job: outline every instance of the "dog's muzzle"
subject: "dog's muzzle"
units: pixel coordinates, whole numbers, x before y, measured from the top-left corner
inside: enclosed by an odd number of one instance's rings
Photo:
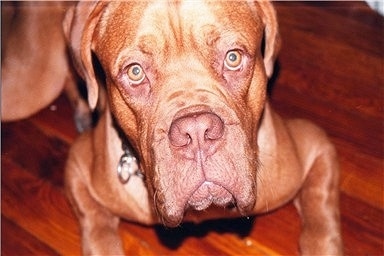
[[[157,143],[153,144],[156,162],[154,182],[154,197],[157,210],[164,223],[168,226],[176,226],[181,222],[187,210],[204,210],[213,205],[220,207],[233,209],[235,206],[241,214],[245,214],[255,204],[255,175],[252,162],[255,156],[249,154],[254,152],[250,147],[244,132],[239,122],[232,118],[224,111],[219,114],[207,107],[201,106],[195,106],[180,111],[175,114],[167,129],[163,127],[155,130],[167,131],[154,138]]]
[[[169,132],[169,142],[184,159],[194,160],[198,162],[202,161],[216,152],[224,133],[224,123],[218,115],[208,112],[203,112],[201,113],[194,113],[179,118],[173,121]],[[228,204],[234,200],[232,194],[225,188],[210,181],[204,181],[192,194],[188,201],[188,206],[198,210],[203,210],[209,207],[212,203],[218,205],[223,206]]]

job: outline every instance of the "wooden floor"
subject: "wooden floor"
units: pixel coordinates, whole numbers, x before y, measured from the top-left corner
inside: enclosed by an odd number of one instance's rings
[[[271,101],[276,110],[287,117],[303,117],[315,121],[328,132],[340,155],[341,171],[341,197],[342,229],[346,255],[384,255],[384,204],[383,193],[384,173],[383,166],[384,148],[383,128],[384,88],[384,19],[368,8],[364,2],[326,2],[321,3],[295,2],[276,3],[284,46],[279,57],[277,73],[271,88]],[[80,254],[79,231],[77,222],[62,192],[63,184],[63,167],[69,146],[76,136],[70,107],[65,97],[61,96],[43,111],[27,120],[2,125],[1,165],[1,255],[76,255]],[[290,204],[273,213],[255,218],[230,221],[215,221],[196,226],[184,225],[176,230],[157,227],[144,227],[134,224],[123,222],[120,228],[128,255],[296,255],[299,230],[299,218],[293,206]]]

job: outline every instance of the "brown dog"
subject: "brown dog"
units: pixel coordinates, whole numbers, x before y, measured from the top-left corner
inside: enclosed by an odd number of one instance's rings
[[[342,255],[342,246],[339,223],[338,194],[338,168],[335,151],[322,130],[307,121],[301,120],[283,120],[272,111],[266,100],[266,84],[273,71],[273,64],[279,45],[277,22],[271,3],[250,1],[238,2],[172,1],[134,2],[117,2],[81,3],[69,10],[64,21],[65,33],[72,52],[77,70],[86,81],[90,106],[95,107],[99,97],[104,95],[103,84],[106,89],[107,103],[96,127],[80,136],[71,149],[66,171],[66,182],[70,199],[81,223],[84,254],[123,254],[121,242],[117,232],[119,217],[146,224],[162,223],[169,226],[176,226],[183,220],[196,222],[211,218],[244,216],[273,210],[293,199],[302,218],[303,228],[300,240],[301,253],[309,255]],[[132,152],[138,155],[138,167]],[[261,49],[264,35],[265,49]]]

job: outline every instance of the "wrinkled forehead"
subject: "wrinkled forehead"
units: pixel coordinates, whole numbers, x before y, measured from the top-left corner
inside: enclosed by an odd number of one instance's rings
[[[228,44],[234,43],[241,44],[245,47],[256,48],[260,42],[262,34],[262,22],[257,8],[245,1],[216,1],[183,0],[179,1],[117,1],[109,3],[106,7],[97,27],[94,37],[107,57],[113,56],[127,48],[136,48],[144,52],[151,52],[155,49],[162,50],[166,48],[176,51],[185,51],[192,50],[202,44],[211,45],[224,41]]]

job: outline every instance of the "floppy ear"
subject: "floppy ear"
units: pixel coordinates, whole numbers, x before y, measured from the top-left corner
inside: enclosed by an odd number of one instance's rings
[[[67,42],[69,46],[75,67],[80,76],[85,80],[87,86],[88,96],[88,102],[91,108],[94,109],[97,103],[99,90],[93,67],[92,58],[92,39],[94,30],[98,22],[105,4],[105,1],[96,2],[83,1],[85,2],[80,2],[75,6],[70,8],[67,12],[63,22],[63,27]]]
[[[271,2],[263,0],[256,3],[260,8],[261,13],[262,17],[262,21],[264,25],[264,34],[265,38],[264,44],[265,42],[264,51],[264,62],[266,73],[269,79],[273,75],[274,63],[280,48],[281,43],[278,28],[278,23],[275,10]]]

